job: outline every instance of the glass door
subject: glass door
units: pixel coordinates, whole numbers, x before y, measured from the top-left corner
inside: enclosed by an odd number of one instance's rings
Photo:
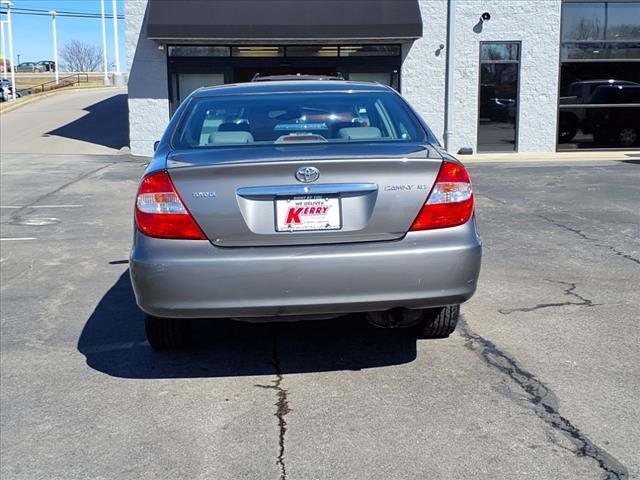
[[[477,152],[512,152],[517,150],[518,94],[520,46],[519,42],[481,42],[480,47],[479,113],[478,120]]]

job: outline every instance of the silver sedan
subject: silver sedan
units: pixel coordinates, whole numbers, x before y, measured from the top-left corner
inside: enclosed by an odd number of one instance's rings
[[[481,243],[475,227],[473,187],[464,166],[441,148],[428,127],[399,94],[383,85],[342,81],[301,79],[294,81],[265,81],[200,89],[184,101],[172,119],[141,182],[136,200],[134,242],[130,257],[131,277],[138,305],[145,313],[148,342],[156,349],[172,349],[188,343],[191,318],[229,318],[248,321],[274,321],[330,318],[353,312],[364,312],[375,326],[413,328],[421,337],[446,337],[455,329],[460,305],[474,294],[481,264]]]

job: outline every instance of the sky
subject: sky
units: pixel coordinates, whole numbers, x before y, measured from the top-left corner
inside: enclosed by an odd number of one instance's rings
[[[47,16],[32,16],[12,13],[14,55],[16,64],[20,54],[20,62],[30,61],[53,60],[53,46],[51,23],[51,18]],[[65,42],[74,39],[89,43],[95,44],[101,47],[102,43],[102,30],[100,18],[94,19],[62,17],[57,17],[58,49],[62,48]],[[100,0],[11,0],[15,8],[30,8],[34,9],[75,11],[89,13],[101,13]],[[114,61],[113,19],[108,17],[112,14],[112,0],[105,0],[105,12],[108,18],[106,27],[107,41],[107,49],[110,67]],[[118,20],[121,71],[126,71],[125,30],[124,20]],[[117,11],[118,15],[124,15],[124,0],[117,0]],[[7,29],[5,24],[6,53],[9,58]],[[2,20],[6,20],[6,16],[2,14]]]

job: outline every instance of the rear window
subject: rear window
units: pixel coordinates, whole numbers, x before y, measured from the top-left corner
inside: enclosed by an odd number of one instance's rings
[[[427,138],[424,129],[400,98],[391,92],[363,92],[359,93],[339,92],[307,93],[288,93],[246,94],[193,99],[174,134],[172,144],[175,149],[207,148],[234,145],[293,145],[307,143],[381,142],[425,142]]]

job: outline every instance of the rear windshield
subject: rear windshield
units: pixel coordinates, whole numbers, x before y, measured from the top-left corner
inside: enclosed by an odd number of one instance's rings
[[[234,145],[292,145],[304,143],[365,142],[425,142],[427,138],[424,129],[400,98],[391,92],[333,92],[313,93],[297,92],[288,93],[248,94],[212,97],[193,98],[173,138],[173,147],[177,149],[205,148]]]

